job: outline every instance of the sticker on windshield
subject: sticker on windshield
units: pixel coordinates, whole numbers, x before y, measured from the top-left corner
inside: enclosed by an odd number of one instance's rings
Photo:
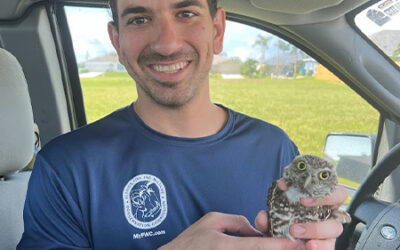
[[[388,15],[389,16],[393,16],[397,14],[398,14],[399,10],[393,6],[390,6],[390,7],[384,10],[384,13]]]
[[[387,16],[382,12],[378,10],[373,9],[369,9],[367,13],[367,17],[378,25],[381,26],[390,21],[391,19],[391,18]]]
[[[379,7],[378,8],[382,10],[383,9],[384,9],[393,3],[393,0],[387,0],[385,1],[377,6]]]

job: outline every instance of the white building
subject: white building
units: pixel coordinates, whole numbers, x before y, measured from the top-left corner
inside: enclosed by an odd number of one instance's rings
[[[95,58],[89,60],[84,63],[84,68],[86,69],[90,72],[126,72],[126,70],[123,65],[120,64],[118,60],[118,56],[116,55],[108,55],[104,56]]]
[[[304,68],[306,72],[312,72],[313,76],[316,72],[316,68],[318,64],[318,62],[312,58],[307,58],[303,59],[304,64]]]

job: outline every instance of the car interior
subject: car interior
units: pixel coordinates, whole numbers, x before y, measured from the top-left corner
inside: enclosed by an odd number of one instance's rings
[[[373,151],[373,167],[353,198],[347,210],[352,215],[352,222],[344,227],[344,232],[336,243],[336,249],[397,249],[400,245],[400,170],[398,166],[400,162],[400,67],[371,42],[355,25],[354,18],[358,12],[380,1],[358,0],[220,0],[218,4],[226,10],[228,19],[266,30],[273,34],[294,44],[321,63],[379,112],[379,126]],[[0,221],[0,249],[15,249],[23,231],[23,222],[22,213],[27,186],[35,153],[40,148],[39,141],[44,145],[55,137],[83,126],[87,124],[76,58],[65,12],[64,6],[92,6],[108,8],[106,0],[1,0],[0,5]]]

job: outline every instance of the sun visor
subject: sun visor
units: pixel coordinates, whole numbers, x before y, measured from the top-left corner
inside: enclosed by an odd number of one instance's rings
[[[295,0],[269,0],[267,1],[263,0],[249,0],[251,4],[255,7],[259,9],[275,12],[289,14],[306,14],[311,13],[315,11],[331,7],[336,6],[343,2],[343,0],[309,0],[305,1]]]
[[[0,16],[0,20],[15,19],[21,16],[30,5],[36,2],[40,1],[41,0],[1,0]]]

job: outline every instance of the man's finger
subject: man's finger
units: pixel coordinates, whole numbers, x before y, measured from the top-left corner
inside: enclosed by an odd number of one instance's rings
[[[263,249],[286,250],[306,250],[306,246],[304,242],[299,240],[297,241],[293,241],[287,238],[265,238],[243,237],[234,237],[228,236],[232,238],[226,241],[223,245],[223,249]]]
[[[255,219],[255,225],[257,229],[258,230],[263,233],[264,233],[265,235],[268,230],[268,218],[267,211],[263,210],[261,210],[257,215]]]
[[[308,197],[306,198],[301,198],[301,204],[306,207],[316,206],[323,205],[333,206],[333,208],[337,208],[341,206],[346,200],[348,196],[347,189],[340,185],[338,185],[334,192],[327,197],[323,199],[313,199]]]
[[[311,240],[306,243],[307,249],[308,250],[320,250],[322,249],[327,250],[331,249],[334,250],[335,246],[336,239],[330,239],[328,240]]]
[[[255,229],[249,222],[246,217],[239,215],[226,214],[213,212],[204,216],[203,220],[209,220],[205,223],[212,228],[214,228],[223,233],[227,232],[249,237],[251,236],[258,237],[262,236],[262,233]]]
[[[283,191],[285,191],[289,188],[288,187],[286,183],[286,179],[284,178],[280,178],[282,179],[277,180],[277,184],[278,188],[282,190]]]
[[[290,227],[290,232],[293,237],[300,239],[326,239],[337,238],[342,233],[343,229],[342,224],[333,219],[330,219],[325,221],[319,222],[305,223],[301,223],[295,224]]]

